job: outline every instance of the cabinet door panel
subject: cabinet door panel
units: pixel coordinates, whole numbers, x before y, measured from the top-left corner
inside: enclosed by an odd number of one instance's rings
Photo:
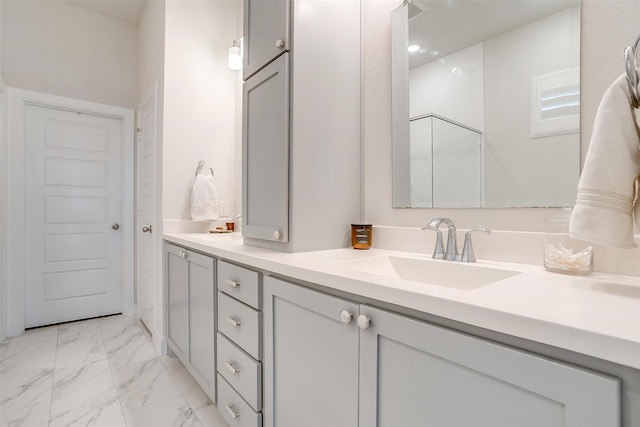
[[[290,11],[290,0],[244,0],[244,52],[243,79],[246,80],[257,71],[286,50],[290,49],[289,35]],[[282,41],[282,45],[277,44],[278,40]]]
[[[166,277],[167,285],[166,289],[167,295],[167,337],[170,347],[182,362],[186,363],[186,355],[188,327],[188,283],[187,264],[182,255],[187,252],[185,249],[172,245],[166,245]]]
[[[244,83],[243,92],[243,236],[248,237],[281,242],[288,242],[289,153],[289,54],[285,53],[274,62]]]
[[[360,310],[371,317],[371,327],[361,332],[360,343],[360,393],[361,427],[384,427],[422,425],[469,427],[552,426],[580,427],[615,426],[620,424],[619,381],[476,338],[379,310],[363,306]]]
[[[187,368],[210,398],[215,402],[215,329],[214,325],[215,307],[214,262],[211,257],[189,252],[188,261],[189,289],[189,347]]]
[[[265,277],[264,283],[265,347],[264,363],[265,387],[265,426],[270,427],[353,427],[358,425],[358,329],[355,323],[359,307],[350,302],[293,285],[271,277]],[[354,320],[349,324],[342,324],[340,315],[344,309],[354,314]]]

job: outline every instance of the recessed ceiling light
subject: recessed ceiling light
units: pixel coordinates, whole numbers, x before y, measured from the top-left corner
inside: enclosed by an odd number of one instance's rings
[[[409,53],[414,53],[420,50],[420,46],[418,45],[409,45],[407,49]]]

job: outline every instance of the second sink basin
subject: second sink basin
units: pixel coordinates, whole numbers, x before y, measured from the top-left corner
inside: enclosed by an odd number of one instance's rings
[[[237,232],[235,233],[190,233],[191,236],[196,239],[208,242],[214,241],[235,240],[242,239],[243,235]]]
[[[481,266],[475,264],[427,259],[421,259],[392,256],[382,256],[334,263],[338,267],[386,277],[403,279],[464,290],[473,290],[519,274],[521,272],[510,270]]]

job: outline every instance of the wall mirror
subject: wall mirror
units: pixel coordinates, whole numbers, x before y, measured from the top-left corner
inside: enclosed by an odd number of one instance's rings
[[[580,170],[580,147],[579,118],[580,106],[579,57],[580,53],[579,0],[408,0],[392,13],[393,207],[447,208],[516,207],[553,207],[574,203]]]

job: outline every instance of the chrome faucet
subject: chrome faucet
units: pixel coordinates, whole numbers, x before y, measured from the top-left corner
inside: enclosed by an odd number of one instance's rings
[[[465,239],[462,253],[460,256],[459,261],[466,262],[476,262],[476,260],[472,245],[471,234],[475,232],[481,232],[489,234],[491,233],[491,230],[482,228],[484,229],[476,229],[470,230],[465,233]]]
[[[421,229],[423,230],[427,229],[436,231],[437,234],[436,239],[436,244],[433,255],[433,259],[442,259],[456,261],[458,257],[456,234],[456,228],[454,224],[450,219],[442,217],[434,219],[426,226]],[[443,245],[442,232],[438,229],[442,223],[447,224],[448,232],[446,249],[443,253]]]

